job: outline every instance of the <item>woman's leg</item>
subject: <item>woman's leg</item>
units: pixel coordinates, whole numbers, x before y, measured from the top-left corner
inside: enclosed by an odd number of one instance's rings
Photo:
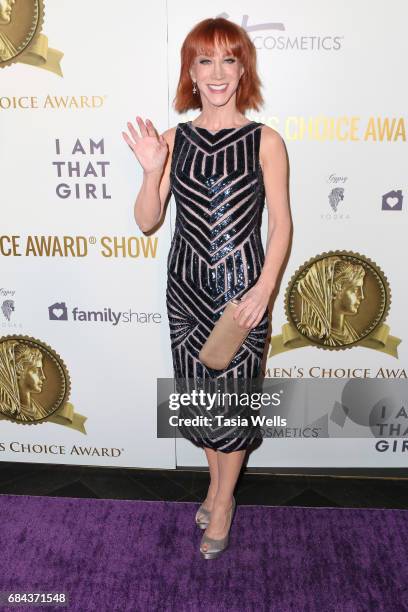
[[[214,500],[218,489],[219,475],[217,453],[217,451],[211,448],[203,447],[206,455],[209,468],[210,478],[210,482],[206,498],[203,503],[204,508],[210,511],[212,511]]]
[[[229,511],[231,507],[233,494],[246,452],[245,450],[229,452],[228,454],[217,450],[218,468],[218,489],[214,501],[211,514],[210,522],[205,532],[208,537],[216,539],[221,539],[227,534],[229,527]],[[204,544],[202,548],[203,552],[207,549],[207,545]]]

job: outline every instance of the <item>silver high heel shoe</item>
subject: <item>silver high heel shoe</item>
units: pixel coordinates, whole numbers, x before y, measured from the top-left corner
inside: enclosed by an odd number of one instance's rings
[[[203,534],[200,546],[200,551],[204,559],[214,559],[224,552],[228,546],[229,542],[229,535],[231,526],[235,511],[236,505],[234,496],[230,512],[230,522],[229,529],[227,534],[224,538],[220,539],[215,539],[208,537],[205,533]],[[202,544],[207,544],[208,546],[207,550],[203,551],[201,548]]]
[[[196,514],[195,519],[196,525],[200,527],[203,531],[206,529],[209,523],[210,519],[211,511],[205,508],[201,505],[198,510]]]

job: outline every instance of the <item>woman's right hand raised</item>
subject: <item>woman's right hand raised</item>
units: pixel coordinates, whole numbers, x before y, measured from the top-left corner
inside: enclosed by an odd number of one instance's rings
[[[146,174],[162,171],[165,164],[169,149],[166,141],[164,137],[158,133],[152,122],[146,118],[146,125],[138,115],[136,118],[141,134],[140,136],[132,123],[128,122],[127,126],[130,133],[122,132],[123,138],[133,151]]]

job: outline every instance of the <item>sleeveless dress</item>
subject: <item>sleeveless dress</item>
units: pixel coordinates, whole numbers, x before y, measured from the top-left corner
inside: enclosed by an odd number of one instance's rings
[[[268,330],[268,308],[258,325],[251,329],[246,339],[228,366],[222,370],[214,370],[205,366],[198,358],[199,352],[228,301],[235,297],[239,298],[258,280],[265,258],[260,229],[265,197],[263,177],[259,161],[259,152],[262,124],[254,121],[237,128],[227,128],[212,132],[188,122],[177,124],[170,173],[170,187],[176,203],[176,218],[174,232],[167,260],[167,276],[166,299],[175,381],[192,381],[197,389],[203,380],[220,382],[259,379]],[[248,448],[259,433],[259,428],[244,420],[249,414],[248,406],[237,406],[225,416],[235,416],[240,423],[220,426],[220,421],[211,425],[179,426],[182,435],[198,446],[229,452]],[[183,416],[209,415],[209,411],[189,405],[183,409]],[[214,408],[210,416],[217,414]],[[217,404],[219,411],[225,410]]]

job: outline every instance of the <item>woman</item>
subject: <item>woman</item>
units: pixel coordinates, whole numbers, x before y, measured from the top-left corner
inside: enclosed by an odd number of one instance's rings
[[[189,379],[245,377],[249,379],[259,377],[268,328],[268,303],[288,247],[291,225],[287,194],[287,160],[283,140],[275,130],[261,123],[247,120],[243,113],[249,108],[258,109],[261,102],[260,81],[256,71],[256,50],[244,29],[223,18],[200,21],[188,34],[181,48],[181,70],[174,106],[179,113],[198,108],[202,113],[193,121],[183,122],[159,135],[152,122],[137,117],[140,135],[131,123],[127,123],[130,134],[123,132],[124,139],[132,149],[143,168],[143,182],[135,204],[135,220],[142,231],[149,231],[161,221],[168,194],[173,193],[177,208],[176,226],[168,258],[167,303],[175,378]],[[209,466],[210,483],[207,495],[196,516],[196,523],[205,530],[200,547],[203,558],[216,558],[227,546],[235,502],[233,493],[246,451],[252,439],[249,433],[231,429],[225,437],[204,426],[185,435],[204,448]],[[211,370],[199,361],[198,353],[228,301],[233,298],[242,298],[236,309],[235,319],[250,333],[226,370]],[[265,257],[260,235],[260,224],[266,194],[268,218],[267,252]]]

